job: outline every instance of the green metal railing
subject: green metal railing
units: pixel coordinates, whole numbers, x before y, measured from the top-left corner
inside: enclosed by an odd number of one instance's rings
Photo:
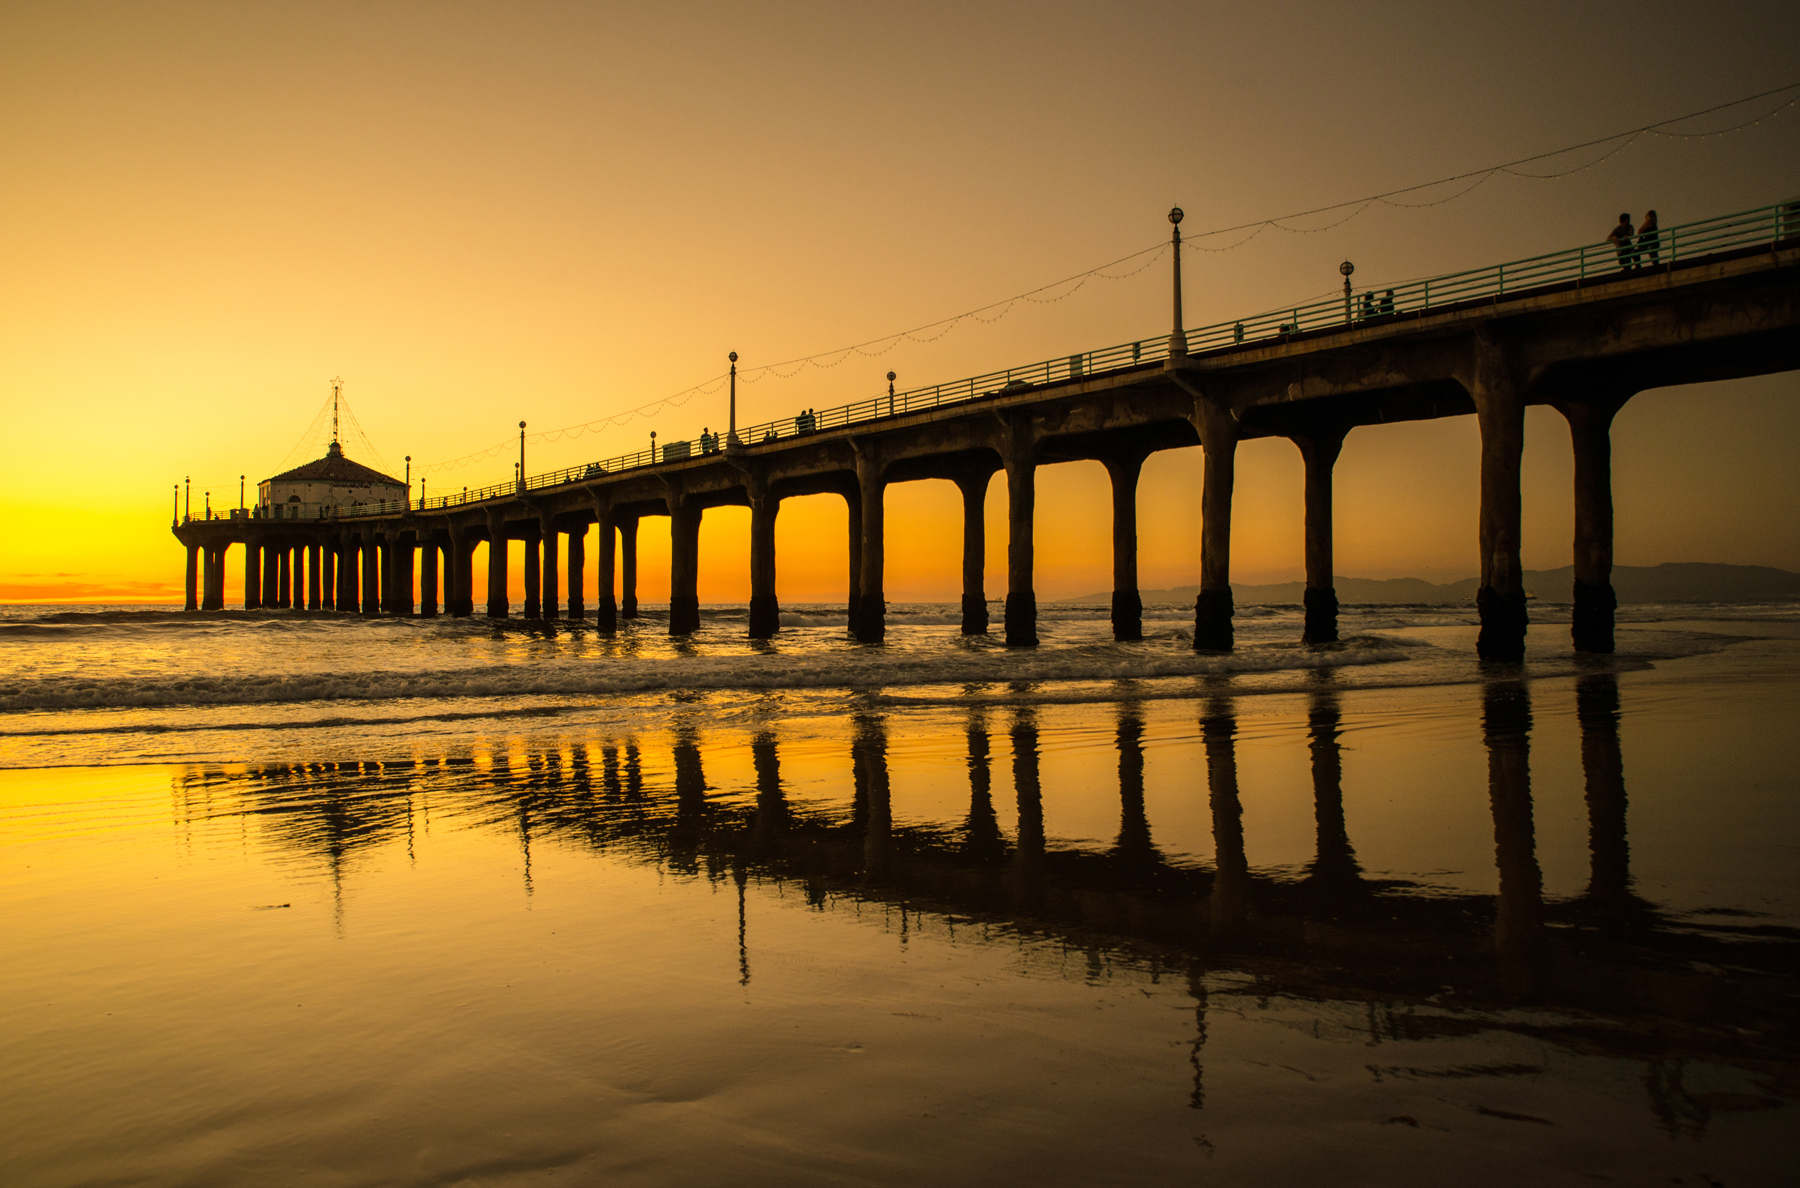
[[[1800,199],[1664,229],[1655,235],[1635,237],[1627,246],[1604,241],[1487,267],[1381,287],[1352,289],[1348,301],[1341,295],[1185,331],[1189,355],[1204,355],[1422,313],[1475,302],[1521,297],[1529,290],[1618,279],[1713,255],[1764,246],[1800,236]],[[738,436],[746,448],[844,427],[1164,362],[1169,356],[1170,336],[1166,334],[866,400],[747,427]],[[522,484],[514,481],[416,501],[363,505],[354,515],[393,515],[409,510],[450,508],[717,453],[725,446],[721,434],[702,437],[529,477]]]

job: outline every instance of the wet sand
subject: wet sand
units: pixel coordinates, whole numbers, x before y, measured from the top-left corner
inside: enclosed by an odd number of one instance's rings
[[[779,697],[721,716],[694,694],[642,732],[490,721],[381,762],[205,763],[0,770],[0,904],[8,957],[0,974],[0,1177],[10,1184],[511,1183],[546,1177],[615,1183],[1331,1183],[1782,1182],[1798,1079],[1800,646],[1785,627],[1690,626],[1762,636],[1650,667],[1549,677],[1496,669],[1481,684],[1342,689],[1327,670],[1303,689],[1241,696],[1225,676],[1197,695],[1048,703],[994,692],[931,706],[864,695],[846,710]]]

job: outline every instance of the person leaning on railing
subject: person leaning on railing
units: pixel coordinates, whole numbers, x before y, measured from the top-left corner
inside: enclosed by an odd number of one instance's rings
[[[1635,241],[1635,233],[1630,213],[1621,213],[1618,224],[1614,227],[1608,236],[1606,241],[1614,244],[1619,264],[1620,270],[1630,270],[1636,266],[1637,258],[1633,248]]]

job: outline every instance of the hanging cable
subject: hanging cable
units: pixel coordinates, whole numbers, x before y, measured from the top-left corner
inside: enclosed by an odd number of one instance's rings
[[[1671,126],[1800,89],[1797,82],[1643,126],[1488,167],[1312,209],[1185,235],[1185,247],[1214,254],[1238,249],[1271,227],[1292,234],[1317,234],[1342,226],[1378,203],[1402,209],[1423,209],[1458,200],[1500,173],[1533,180],[1554,180],[1597,167],[1646,135],[1693,140],[1724,135],[1757,125],[1800,102],[1800,95],[1792,95],[1762,115],[1727,128],[1693,133],[1668,131]],[[835,368],[854,356],[880,357],[907,340],[920,345],[938,341],[967,319],[989,324],[1002,320],[1018,303],[1047,304],[1070,298],[1093,279],[1126,279],[1153,265],[1171,246],[1163,241],[1097,267],[984,306],[908,329],[816,354],[738,371],[739,380],[750,385],[770,376],[787,380],[809,367],[822,370]],[[719,391],[728,377],[722,374],[666,397],[597,420],[528,435],[527,442],[551,442],[626,423]],[[1522,172],[1521,167],[1603,144],[1613,146],[1593,160],[1571,169],[1546,173]],[[448,461],[414,467],[423,474],[464,467],[516,447],[517,437]],[[1471,183],[1447,197],[1417,203],[1394,199],[1458,182]],[[1346,210],[1350,213],[1321,228],[1286,227],[1287,222]],[[1240,232],[1249,233],[1224,248],[1207,248],[1200,240]],[[1128,271],[1114,274],[1108,270],[1147,257]],[[1039,296],[1072,284],[1069,291],[1053,298]]]

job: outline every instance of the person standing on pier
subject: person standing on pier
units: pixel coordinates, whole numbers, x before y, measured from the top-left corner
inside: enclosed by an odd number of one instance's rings
[[[1637,257],[1633,249],[1636,238],[1632,218],[1629,213],[1621,213],[1618,223],[1607,237],[1607,241],[1615,244],[1620,270],[1629,270],[1636,266]]]
[[[1657,216],[1655,210],[1649,210],[1638,230],[1637,247],[1637,264],[1644,267],[1654,267],[1658,264],[1660,256],[1660,237]]]

